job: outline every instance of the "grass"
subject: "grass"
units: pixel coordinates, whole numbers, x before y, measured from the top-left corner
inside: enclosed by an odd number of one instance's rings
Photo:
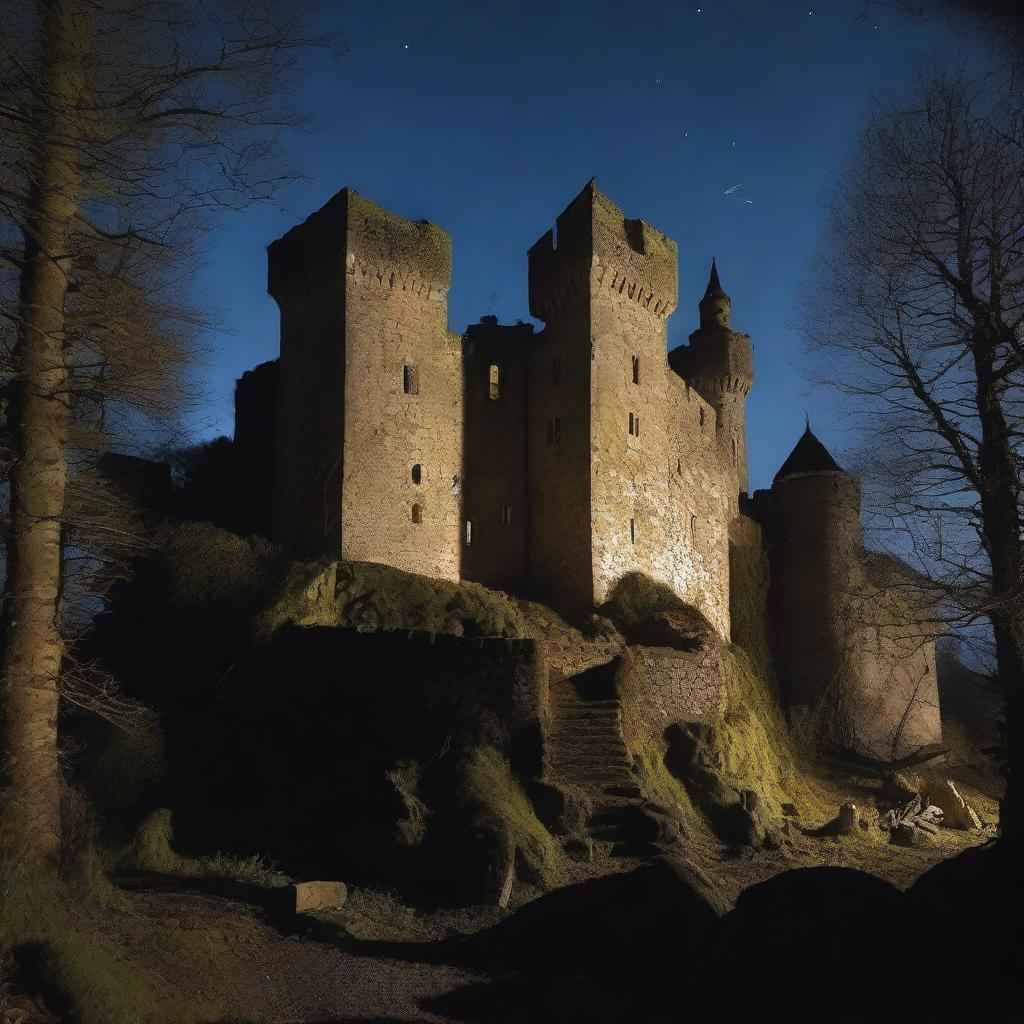
[[[141,824],[131,842],[116,858],[116,866],[121,869],[129,869],[188,878],[228,878],[270,888],[285,884],[290,880],[277,870],[274,864],[259,854],[243,857],[220,853],[210,856],[194,858],[181,856],[173,848],[173,829],[171,812],[165,808],[160,808],[150,814]]]
[[[509,837],[522,861],[540,884],[545,887],[552,887],[560,881],[562,852],[556,840],[539,820],[527,796],[502,753],[492,746],[480,745],[470,749],[464,757],[459,801],[468,806],[476,826]]]
[[[64,1019],[86,1024],[184,1024],[206,1018],[210,1007],[201,1009],[163,986],[161,979],[126,957],[125,951],[104,932],[112,912],[106,880],[101,877],[71,884],[53,872],[8,862],[0,865],[3,913],[0,917],[0,944],[11,981],[44,997],[48,1008]],[[171,937],[158,928],[147,927],[144,940],[169,960],[181,955],[182,936]],[[121,917],[131,913],[126,904],[118,902],[117,908]],[[84,869],[84,874],[93,875],[98,869],[98,861]]]
[[[616,583],[607,601],[597,610],[613,621],[619,629],[628,632],[645,623],[660,612],[681,609],[688,607],[669,586],[656,581],[641,573],[636,572],[623,575]]]
[[[400,845],[408,847],[420,846],[426,835],[427,829],[427,820],[431,812],[419,795],[419,789],[422,766],[415,760],[402,759],[397,762],[394,768],[385,773],[405,806],[406,814],[396,825],[396,838]]]
[[[438,580],[383,565],[360,562],[291,563],[278,593],[258,619],[257,634],[265,639],[284,624],[350,627],[369,632],[378,630],[421,631],[459,636],[468,635],[522,638],[527,635],[526,623],[518,604],[509,596],[473,583]]]

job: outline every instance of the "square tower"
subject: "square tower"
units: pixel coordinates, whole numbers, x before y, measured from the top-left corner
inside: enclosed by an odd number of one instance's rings
[[[529,570],[533,587],[577,608],[599,605],[610,597],[621,577],[639,572],[663,584],[702,609],[723,635],[728,635],[728,519],[721,469],[711,433],[702,438],[698,424],[714,417],[714,410],[668,366],[666,324],[677,303],[677,248],[675,242],[642,220],[629,218],[590,182],[556,221],[556,231],[545,234],[529,252],[530,312],[547,323],[531,350],[527,443],[530,484]],[[548,441],[554,421],[557,441]]]
[[[455,579],[459,576],[462,413],[461,340],[447,330],[447,294],[451,276],[451,243],[445,231],[425,221],[412,222],[384,210],[347,188],[269,247],[268,289],[281,310],[281,353],[275,445],[275,525],[287,549],[302,557],[322,555],[383,563],[434,577]]]

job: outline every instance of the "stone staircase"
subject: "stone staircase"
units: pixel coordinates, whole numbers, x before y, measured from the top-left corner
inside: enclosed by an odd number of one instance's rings
[[[592,839],[612,843],[612,857],[649,857],[660,851],[653,841],[657,837],[658,827],[644,811],[642,796],[632,770],[631,761],[621,730],[621,708],[614,686],[614,666],[608,664],[553,682],[550,689],[551,724],[545,740],[544,771],[546,781],[579,789],[587,795],[594,809],[587,826]]]

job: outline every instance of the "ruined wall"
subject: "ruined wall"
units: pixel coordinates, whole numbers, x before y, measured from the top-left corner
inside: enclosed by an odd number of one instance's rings
[[[464,334],[463,353],[465,409],[463,447],[464,473],[462,578],[504,589],[518,589],[525,583],[527,555],[527,483],[526,460],[527,400],[527,365],[533,334],[532,325],[499,326],[495,317],[484,317],[480,324],[471,325]]]
[[[592,429],[592,494],[594,601],[601,604],[624,574],[637,571],[668,584],[684,599],[704,612],[721,636],[728,636],[728,517],[714,431],[714,410],[669,368],[666,353],[666,321],[676,304],[676,244],[643,221],[630,221],[606,198],[595,192],[593,203],[594,258],[590,276],[593,350],[591,381]]]
[[[238,521],[243,532],[253,532],[268,537],[273,535],[274,453],[275,414],[280,367],[280,361],[276,359],[264,363],[242,374],[235,387],[235,412],[234,449],[237,493],[235,502]]]
[[[581,609],[593,606],[593,576],[591,555],[590,454],[590,375],[591,359],[589,275],[591,255],[589,245],[589,207],[585,190],[557,219],[558,245],[549,230],[529,251],[530,312],[547,326],[532,342],[528,364],[528,393],[526,438],[529,481],[528,568],[530,589],[558,605]]]
[[[345,277],[346,317],[345,409],[341,523],[341,556],[346,559],[379,562],[438,578],[459,578],[462,456],[462,339],[447,330],[447,294],[451,271],[450,237],[433,224],[406,221],[353,194],[350,205]],[[419,484],[414,481],[414,466],[419,466]]]
[[[850,603],[851,644],[856,654],[857,677],[851,681],[839,738],[847,746],[878,760],[898,760],[941,742],[941,723],[934,641],[941,629],[923,602],[919,586],[908,569],[880,556],[867,553],[861,561],[857,592]]]
[[[631,748],[653,740],[662,740],[668,727],[676,723],[710,723],[720,718],[725,708],[721,645],[711,642],[692,651],[684,651],[661,647],[631,646],[626,648],[618,660],[615,677],[617,690],[628,713],[623,715],[623,730],[633,734]]]

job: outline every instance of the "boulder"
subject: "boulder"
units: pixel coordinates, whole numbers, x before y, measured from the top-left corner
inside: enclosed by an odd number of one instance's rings
[[[340,907],[347,898],[347,887],[344,882],[319,880],[297,883],[291,886],[294,898],[293,912],[297,914],[308,913]]]
[[[976,813],[965,800],[951,780],[937,778],[928,782],[928,797],[931,803],[942,810],[941,822],[946,828],[966,830],[981,829],[981,822]]]
[[[853,802],[848,802],[841,805],[836,821],[836,828],[839,835],[849,835],[856,832],[860,818],[857,806]]]
[[[902,823],[897,825],[891,834],[891,840],[894,844],[905,847],[912,847],[919,844],[923,838],[923,834],[914,826],[906,823]]]

